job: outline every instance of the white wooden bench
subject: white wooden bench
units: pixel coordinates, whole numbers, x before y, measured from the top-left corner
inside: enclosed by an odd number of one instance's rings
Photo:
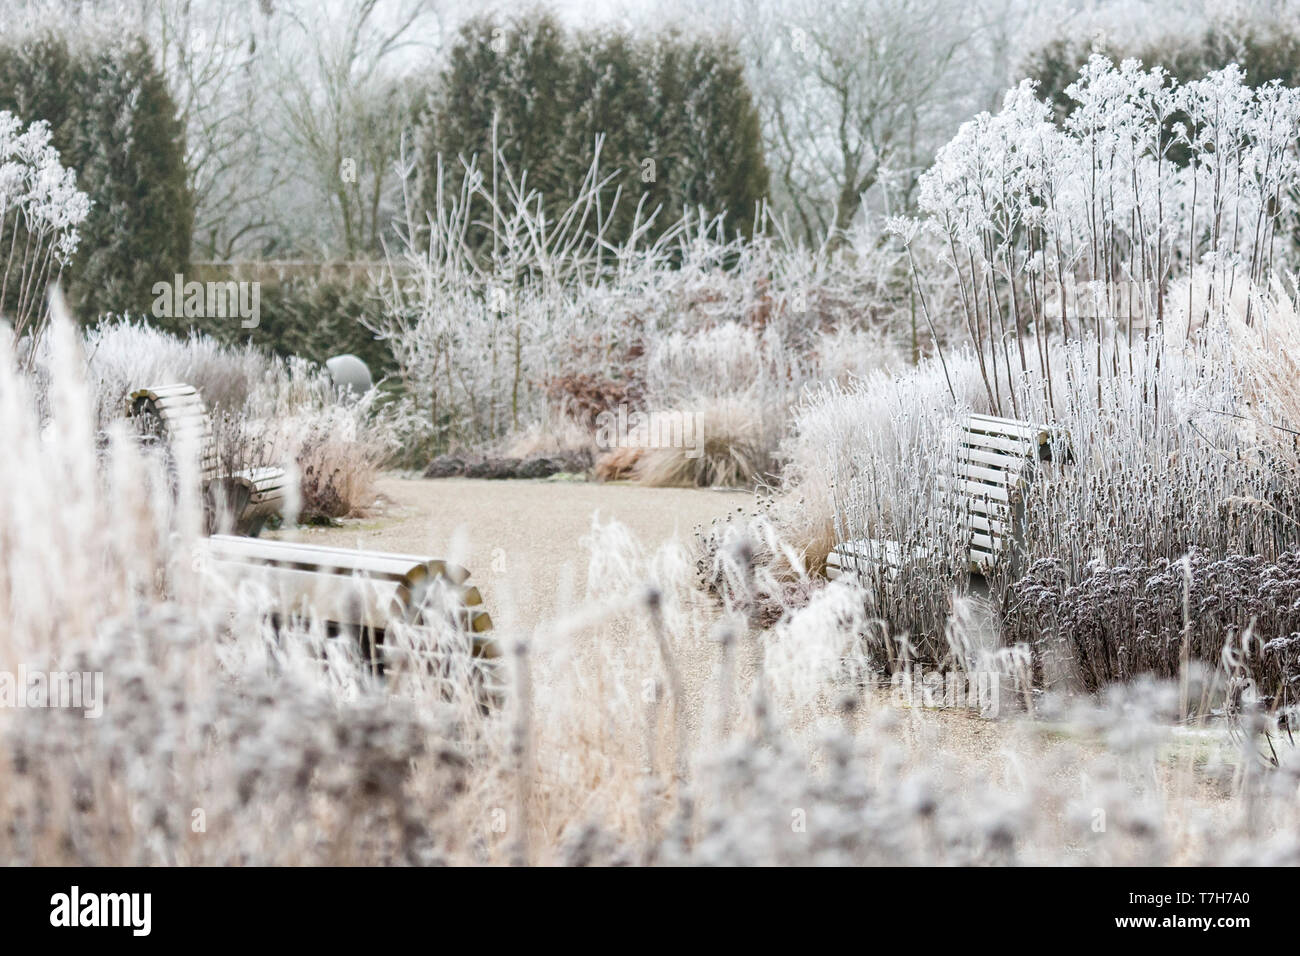
[[[475,662],[474,693],[483,709],[498,705],[502,698],[497,662],[501,654],[491,634],[492,622],[478,589],[466,583],[470,572],[457,565],[429,557],[328,547],[216,534],[200,540],[201,557],[229,593],[250,582],[271,594],[276,628],[296,618],[322,621],[328,634],[355,636],[374,672],[382,675],[392,649],[383,647],[388,630],[396,623],[433,629],[435,615],[466,639],[470,658]],[[240,516],[239,527],[257,530],[269,515],[280,509],[285,473],[279,468],[250,469],[220,476],[210,420],[204,401],[191,386],[181,384],[136,390],[128,399],[128,413],[144,423],[147,432],[171,443],[184,435],[201,457],[202,472],[210,500],[221,499]]]
[[[382,676],[392,648],[385,649],[386,632],[396,623],[417,627],[433,627],[437,618],[466,640],[462,648],[476,664],[479,699],[488,706],[501,702],[497,663],[501,653],[491,633],[493,624],[477,588],[467,583],[469,572],[463,567],[431,557],[347,549],[215,534],[202,540],[201,554],[206,566],[233,589],[250,582],[270,593],[277,626],[294,619],[321,621],[331,636],[350,635],[359,641],[367,662]]]
[[[225,507],[235,516],[235,528],[242,534],[256,536],[270,517],[278,513],[284,504],[285,470],[276,466],[237,470],[227,475],[220,474],[218,455],[210,415],[205,403],[195,387],[182,383],[136,389],[127,399],[127,414],[143,424],[146,434],[164,437],[174,454],[186,441],[200,458],[200,474],[207,504],[214,508]]]
[[[199,458],[199,469],[202,486],[206,487],[218,474],[218,461],[211,420],[204,402],[194,387],[181,383],[137,389],[127,397],[127,416],[136,421],[147,441],[166,442],[173,454],[186,444]]]
[[[1004,558],[1019,537],[1023,522],[1023,492],[1040,461],[1052,460],[1052,433],[1048,428],[1020,421],[983,415],[971,415],[963,422],[958,440],[956,473],[945,485],[956,497],[963,527],[962,536],[968,543],[970,572],[983,575]],[[838,544],[828,556],[826,573],[831,580],[846,574],[863,575],[874,567],[893,578],[907,562],[900,542],[881,539],[859,539]],[[929,552],[924,547],[912,549],[911,561],[923,559]]]

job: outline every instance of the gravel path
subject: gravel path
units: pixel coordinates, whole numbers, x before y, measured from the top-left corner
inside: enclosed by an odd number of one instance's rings
[[[391,477],[381,478],[379,490],[388,503],[377,517],[345,522],[342,527],[301,529],[275,536],[312,543],[451,558],[469,569],[501,634],[529,635],[539,625],[568,617],[587,597],[586,577],[590,553],[585,541],[595,516],[623,523],[648,554],[673,538],[690,545],[696,527],[753,505],[753,494],[732,491],[650,488],[623,483],[594,483],[541,480],[425,479]],[[683,714],[691,736],[704,730],[710,682],[720,663],[718,648],[711,643],[683,645],[679,661],[684,699]],[[956,724],[945,746],[960,748],[983,723],[960,713],[932,714],[922,722],[930,726]],[[583,642],[573,648],[577,654],[604,654],[627,640],[625,622],[613,618],[600,624],[598,644]],[[755,640],[738,649],[735,678],[739,689],[753,679],[762,657],[761,642]],[[973,750],[987,754],[987,743],[979,742]]]
[[[313,543],[453,558],[468,568],[495,618],[507,607],[519,615],[515,623],[526,632],[571,606],[571,598],[583,599],[589,555],[584,543],[595,515],[623,523],[648,551],[674,538],[690,544],[696,526],[707,525],[714,518],[752,505],[753,496],[745,492],[643,487],[634,485],[541,480],[415,479],[384,477],[378,487],[389,503],[378,517],[345,522],[343,527],[304,529],[276,536]]]

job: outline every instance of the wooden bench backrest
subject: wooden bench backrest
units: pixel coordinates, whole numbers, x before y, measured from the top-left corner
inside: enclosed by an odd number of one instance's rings
[[[1020,421],[983,415],[971,415],[964,422],[960,432],[954,489],[970,534],[970,559],[972,570],[982,571],[998,560],[1018,534],[1021,520],[1021,495],[1038,461],[1050,458],[1050,433],[1047,428]]]
[[[164,432],[171,447],[178,448],[188,444],[198,453],[202,486],[206,486],[218,474],[218,460],[211,420],[206,404],[195,388],[185,384],[174,384],[137,389],[130,394],[125,405],[128,416],[134,418],[146,417],[153,419]]]

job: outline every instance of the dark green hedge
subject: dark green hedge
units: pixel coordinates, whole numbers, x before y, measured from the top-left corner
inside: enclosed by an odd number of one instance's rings
[[[1145,68],[1164,67],[1179,84],[1202,78],[1235,62],[1245,71],[1247,84],[1255,88],[1275,79],[1290,87],[1300,82],[1300,37],[1283,23],[1230,18],[1219,19],[1197,34],[1172,33],[1162,39],[1136,42],[1120,37],[1097,39],[1071,33],[1052,38],[1027,57],[1022,72],[1039,84],[1039,92],[1055,105],[1059,117],[1064,117],[1073,105],[1064,90],[1078,78],[1079,72],[1093,52],[1100,53],[1118,62],[1128,58],[1140,60]]]
[[[660,229],[676,220],[686,207],[702,207],[711,214],[726,213],[729,230],[748,233],[753,227],[755,206],[768,192],[768,171],[763,157],[758,117],[735,49],[720,40],[667,33],[644,41],[617,31],[570,35],[550,16],[535,14],[507,21],[484,16],[464,24],[444,72],[435,79],[420,126],[424,203],[433,207],[438,154],[459,184],[459,157],[479,157],[480,168],[490,172],[493,118],[498,117],[497,144],[514,172],[527,171],[529,185],[543,194],[549,209],[559,211],[575,196],[590,166],[597,135],[605,136],[600,170],[623,190],[611,240],[619,242],[629,234],[637,204],[644,197],[647,211],[663,206],[657,225]]]
[[[283,356],[295,355],[321,363],[334,355],[352,353],[365,361],[376,379],[393,371],[393,360],[388,347],[360,323],[364,316],[377,313],[378,307],[368,282],[363,279],[291,277],[275,283],[263,283],[261,290],[261,314],[259,326],[252,330],[240,330],[237,323],[228,323],[237,333],[250,337],[253,342]]]

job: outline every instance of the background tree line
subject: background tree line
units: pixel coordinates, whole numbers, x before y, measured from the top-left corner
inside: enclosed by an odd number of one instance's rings
[[[527,171],[528,186],[562,209],[576,196],[601,140],[600,168],[621,195],[607,239],[620,243],[629,237],[639,207],[643,217],[662,207],[654,234],[679,217],[685,208],[704,208],[710,215],[725,214],[729,231],[747,234],[754,228],[755,208],[768,194],[768,173],[763,154],[758,113],[749,93],[742,61],[734,47],[715,38],[668,32],[641,39],[621,31],[571,33],[545,13],[509,20],[481,16],[463,25],[444,68],[431,84],[419,131],[425,205],[433,206],[436,178],[431,161],[439,155],[460,176],[459,158],[490,158],[494,144],[514,171]]]
[[[622,195],[607,238],[626,239],[639,204],[644,214],[660,207],[659,229],[691,207],[725,215],[731,233],[752,230],[755,204],[767,199],[795,236],[811,243],[910,208],[916,177],[960,121],[989,106],[1010,80],[1029,74],[1055,99],[1093,50],[1164,66],[1181,79],[1238,61],[1253,83],[1276,77],[1294,84],[1300,64],[1300,23],[1292,0],[1258,0],[1226,10],[1200,0],[1163,0],[1177,15],[1158,16],[1153,3],[1042,4],[1021,0],[742,0],[707,6],[674,0],[638,5],[617,24],[580,29],[544,11],[466,17],[454,0],[328,0],[325,10],[307,0],[143,0],[128,9],[88,0],[0,0],[0,108],[51,124],[56,145],[94,202],[78,256],[63,279],[81,316],[149,309],[151,285],[199,261],[371,259],[380,256],[404,201],[398,168],[403,146],[416,161],[417,201],[431,205],[437,155],[454,181],[471,155],[486,161],[494,137],[507,163],[558,208],[576,194],[602,136],[601,168]],[[315,289],[299,275],[262,295],[269,331],[316,320],[322,302],[340,311],[327,325],[367,346],[354,318],[367,304],[354,279],[341,288]],[[254,330],[253,336],[286,351],[324,336]]]
[[[153,283],[185,271],[191,260],[378,258],[399,203],[396,167],[402,145],[414,150],[428,205],[438,155],[455,177],[462,158],[490,162],[493,131],[505,162],[559,208],[580,188],[601,138],[601,170],[622,193],[607,239],[626,239],[639,203],[644,217],[661,206],[660,222],[674,221],[687,206],[725,215],[732,231],[748,232],[769,186],[758,121],[737,48],[716,36],[658,33],[642,40],[625,31],[573,32],[542,11],[515,17],[479,17],[461,24],[442,52],[436,8],[424,0],[399,4],[396,17],[377,0],[344,3],[344,20],[323,24],[304,6],[219,0],[204,5],[151,0],[135,29],[123,30],[78,7],[53,18],[48,5],[27,12],[30,26],[0,36],[0,109],[52,124],[56,146],[94,203],[69,283],[72,303],[87,321],[106,312],[147,311]],[[307,291],[298,280],[281,290],[295,300]],[[337,290],[322,298],[357,303]]]

